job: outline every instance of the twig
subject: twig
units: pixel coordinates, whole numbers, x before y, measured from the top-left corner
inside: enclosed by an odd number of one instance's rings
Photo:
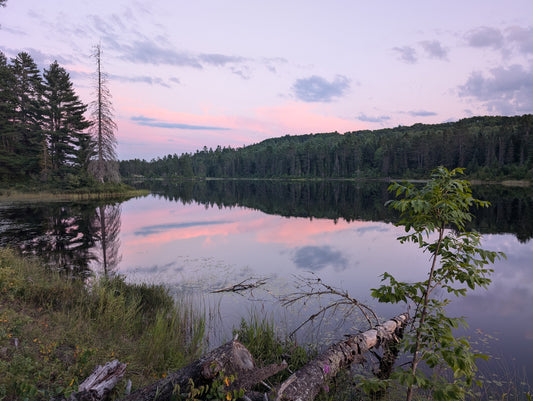
[[[223,288],[211,291],[211,293],[218,293],[231,292],[240,293],[247,290],[252,290],[257,288],[267,283],[267,279],[262,278],[262,279],[247,278],[239,283]]]

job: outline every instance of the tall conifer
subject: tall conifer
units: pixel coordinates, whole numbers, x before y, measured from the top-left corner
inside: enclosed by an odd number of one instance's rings
[[[83,116],[88,107],[80,101],[74,90],[69,74],[56,61],[50,65],[49,69],[44,71],[44,88],[43,92],[44,104],[44,126],[47,146],[43,151],[42,161],[43,171],[47,176],[49,168],[54,176],[62,180],[70,173],[71,177],[78,176],[82,173],[79,169],[85,165],[84,160],[79,160],[80,137],[88,136],[83,132],[92,124]]]

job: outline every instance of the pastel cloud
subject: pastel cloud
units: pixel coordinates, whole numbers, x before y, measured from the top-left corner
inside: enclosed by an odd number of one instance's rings
[[[416,111],[411,111],[407,112],[407,114],[413,117],[424,117],[435,116],[438,114],[436,113],[431,111],[423,110],[414,110]]]
[[[472,47],[477,47],[481,48],[486,47],[491,48],[498,49],[502,47],[504,43],[504,37],[500,30],[495,28],[485,26],[481,26],[471,30],[466,33],[465,37],[468,45]]]
[[[182,123],[167,122],[158,120],[158,119],[141,116],[134,116],[130,119],[137,124],[143,126],[158,128],[176,129],[187,130],[229,130],[229,128],[215,126],[199,125],[194,125]]]
[[[404,46],[402,47],[394,47],[392,50],[396,52],[400,61],[410,64],[414,64],[418,61],[416,51],[413,47],[409,46]]]
[[[316,75],[312,76],[307,78],[297,79],[292,88],[294,96],[299,100],[306,102],[330,102],[335,98],[342,97],[350,87],[350,80],[346,77],[338,74],[332,81],[328,81],[324,78]]]
[[[448,56],[448,50],[444,48],[440,42],[436,40],[431,41],[424,41],[420,42],[420,44],[426,53],[430,58],[434,58],[444,60],[446,60]]]
[[[278,132],[278,137],[289,133],[290,135],[337,131],[341,133],[367,128],[361,124],[356,122],[352,119],[346,119],[333,115],[328,115],[327,109],[320,108],[312,103],[287,103],[279,106],[259,108],[255,111],[256,120],[251,123],[256,124],[255,128],[271,131]]]
[[[533,92],[533,63],[527,68],[517,64],[506,67],[498,67],[490,70],[490,76],[486,77],[483,73],[476,71],[472,73],[464,85],[459,87],[459,95],[465,97],[470,97],[483,102],[485,108],[489,111],[506,115],[516,114],[529,113],[533,110],[533,98],[531,95]]]
[[[360,121],[374,123],[384,123],[390,120],[391,118],[392,117],[384,115],[378,116],[369,116],[363,113],[360,113],[357,118]]]

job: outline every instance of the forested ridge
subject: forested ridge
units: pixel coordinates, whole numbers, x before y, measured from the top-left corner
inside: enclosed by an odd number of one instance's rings
[[[267,139],[257,144],[235,149],[230,147],[218,147],[214,150],[205,147],[195,153],[171,154],[149,161],[136,159],[119,162],[122,177],[142,176],[147,177],[208,177],[231,178],[347,178],[390,177],[413,178],[426,177],[431,170],[441,165],[448,168],[465,167],[468,176],[484,179],[504,178],[513,179],[533,179],[533,114],[512,117],[494,116],[473,117],[454,122],[430,125],[418,124],[387,129],[358,131],[341,134],[337,132],[291,136]]]

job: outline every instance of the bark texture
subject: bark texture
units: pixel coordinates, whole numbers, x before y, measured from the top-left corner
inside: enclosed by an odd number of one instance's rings
[[[169,399],[178,386],[183,391],[189,387],[189,378],[193,380],[195,387],[210,383],[222,372],[225,376],[234,375],[237,379],[232,384],[232,388],[239,388],[248,389],[253,385],[285,368],[287,364],[273,365],[257,370],[253,357],[245,346],[237,341],[231,341],[215,349],[189,365],[148,386],[133,393],[124,399],[128,401],[142,401],[153,400],[157,397],[158,401]]]
[[[343,369],[354,363],[361,363],[365,361],[364,354],[373,348],[396,342],[409,319],[408,314],[402,314],[379,325],[372,329],[332,345],[316,358],[294,373],[285,381],[267,393],[249,391],[257,384],[287,368],[287,363],[275,364],[258,369],[248,349],[238,341],[231,341],[213,350],[187,366],[148,386],[138,390],[122,399],[126,401],[161,401],[170,400],[176,391],[187,392],[191,378],[196,388],[203,385],[212,383],[220,374],[227,376],[233,375],[236,379],[227,390],[240,389],[247,391],[244,400],[256,401],[260,400],[293,401],[313,401],[323,386]],[[126,365],[114,360],[103,367],[98,366],[93,373],[80,387],[80,391],[71,397],[68,401],[99,401],[105,399],[107,394],[123,376]]]
[[[55,401],[101,401],[106,399],[108,395],[116,385],[122,378],[125,372],[127,365],[119,362],[118,360],[106,363],[104,366],[97,366],[86,380],[79,385],[77,392],[72,394],[68,399],[62,398],[56,398]]]
[[[408,314],[402,314],[366,332],[350,337],[346,340],[332,345],[324,352],[292,375],[275,390],[274,399],[278,401],[312,401],[320,391],[325,382],[337,375],[340,370],[347,367],[353,363],[361,363],[365,360],[363,354],[372,348],[376,347],[388,341],[392,341],[408,321]]]

